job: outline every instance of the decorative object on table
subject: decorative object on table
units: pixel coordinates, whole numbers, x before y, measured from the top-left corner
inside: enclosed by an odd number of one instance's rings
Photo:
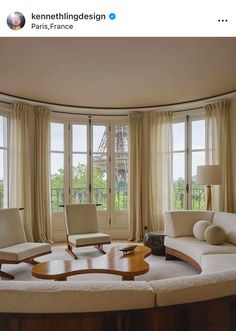
[[[165,254],[164,238],[165,236],[163,232],[149,232],[145,234],[144,241],[144,245],[148,247],[152,250],[152,254],[155,255],[164,256]]]
[[[129,246],[125,246],[119,247],[119,250],[125,254],[134,253],[134,251],[137,246],[138,245],[127,245]]]
[[[210,211],[212,210],[212,200],[211,191],[212,185],[220,185],[222,182],[222,167],[219,165],[199,165],[201,166],[197,166],[197,172],[196,183],[206,185],[207,191],[207,210]]]

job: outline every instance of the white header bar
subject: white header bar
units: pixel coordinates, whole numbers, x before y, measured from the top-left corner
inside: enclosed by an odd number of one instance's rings
[[[91,36],[96,37],[149,37],[153,37],[204,36],[220,36],[224,37],[231,36],[236,36],[236,7],[235,0],[150,0],[141,1],[127,0],[87,0],[81,1],[67,0],[63,1],[50,0],[46,1],[44,0],[32,1],[26,0],[8,1],[2,0],[0,6],[0,36],[7,37],[53,37],[70,36],[87,37]]]

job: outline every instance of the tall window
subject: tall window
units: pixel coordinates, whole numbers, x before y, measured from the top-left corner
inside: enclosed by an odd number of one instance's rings
[[[173,209],[181,210],[186,209],[201,210],[205,209],[205,201],[204,186],[196,184],[196,177],[197,165],[205,165],[205,121],[203,117],[195,116],[186,116],[188,117],[176,119],[176,120],[173,124]]]
[[[8,118],[5,116],[1,116],[0,114],[0,208],[4,208],[8,207]]]
[[[83,120],[64,121],[64,123],[54,122],[51,123],[51,203],[53,212],[59,212],[63,210],[60,206],[65,203],[88,203],[90,202],[98,204],[97,208],[104,216],[104,224],[111,224],[111,220],[114,214],[127,212],[128,208],[128,125],[125,123],[115,123],[107,121],[94,121],[82,119]]]

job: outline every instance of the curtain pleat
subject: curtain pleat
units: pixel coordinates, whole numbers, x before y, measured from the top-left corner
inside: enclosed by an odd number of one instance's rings
[[[35,190],[34,195],[35,199],[35,218],[37,226],[37,235],[38,239],[42,242],[51,242],[52,232],[51,224],[50,201],[50,182],[49,173],[50,165],[49,167],[50,149],[50,110],[46,108],[40,107],[35,108],[35,174]]]
[[[30,133],[30,125],[33,114],[33,107],[23,104],[13,104],[12,106],[10,128],[10,146],[9,182],[9,207],[16,208],[24,208],[22,215],[23,223],[27,240],[30,241],[34,241],[33,235],[32,216],[32,196],[33,192],[32,181],[32,156],[31,158],[32,141]]]
[[[51,226],[50,207],[49,184],[49,156],[50,114],[50,110],[30,106],[25,104],[18,104],[14,103],[12,107],[10,127],[10,152],[9,175],[9,207],[23,207],[24,209],[22,217],[27,240],[30,241],[38,241],[47,242],[51,240]]]
[[[218,211],[223,211],[232,212],[232,180],[231,159],[230,116],[230,101],[220,101],[222,102],[213,103],[205,106],[206,116],[206,164],[218,164],[222,166],[222,185],[217,186],[213,186],[213,210]]]
[[[164,218],[164,211],[170,208],[171,204],[172,190],[172,164],[171,160],[172,156],[172,113],[168,111],[162,112],[134,113],[129,115],[129,220],[130,240],[142,241],[144,236],[146,226],[148,231],[159,231],[163,230]]]

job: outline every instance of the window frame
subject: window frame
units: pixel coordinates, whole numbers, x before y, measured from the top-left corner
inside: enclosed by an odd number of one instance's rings
[[[6,151],[6,155],[7,161],[6,159],[7,173],[7,177],[4,181],[4,177],[3,179],[3,183],[6,182],[6,185],[5,184],[4,187],[6,186],[6,191],[7,189],[6,194],[3,195],[3,208],[8,208],[9,206],[9,174],[10,156],[10,152],[9,148],[10,144],[10,112],[1,108],[0,109],[0,116],[2,117],[6,117],[7,119],[7,142],[6,147],[0,146],[0,150]]]
[[[64,124],[64,200],[66,204],[73,203],[73,184],[72,180],[73,152],[73,135],[72,124],[79,125],[87,124],[87,162],[89,170],[87,180],[88,198],[88,202],[92,202],[92,193],[93,185],[92,181],[93,161],[93,134],[92,125],[102,125],[107,126],[108,130],[107,157],[108,157],[107,164],[107,188],[108,196],[107,203],[109,207],[103,211],[99,211],[99,213],[109,213],[109,220],[111,220],[113,213],[127,213],[129,209],[120,211],[115,210],[115,195],[112,188],[114,179],[112,178],[114,165],[115,150],[112,145],[114,140],[114,126],[123,124],[128,126],[128,116],[97,116],[73,114],[60,114],[52,111],[50,123],[60,123]],[[91,191],[89,187],[91,184]],[[50,152],[51,154],[51,147]]]
[[[203,108],[201,108],[196,111],[186,111],[178,112],[173,114],[173,119],[172,124],[179,123],[185,123],[185,146],[184,150],[174,151],[173,149],[172,156],[176,153],[184,152],[185,164],[185,176],[184,181],[185,185],[184,190],[184,209],[189,210],[193,210],[192,207],[192,155],[193,151],[206,151],[206,145],[204,149],[192,149],[192,122],[200,120],[205,120],[205,112]]]

